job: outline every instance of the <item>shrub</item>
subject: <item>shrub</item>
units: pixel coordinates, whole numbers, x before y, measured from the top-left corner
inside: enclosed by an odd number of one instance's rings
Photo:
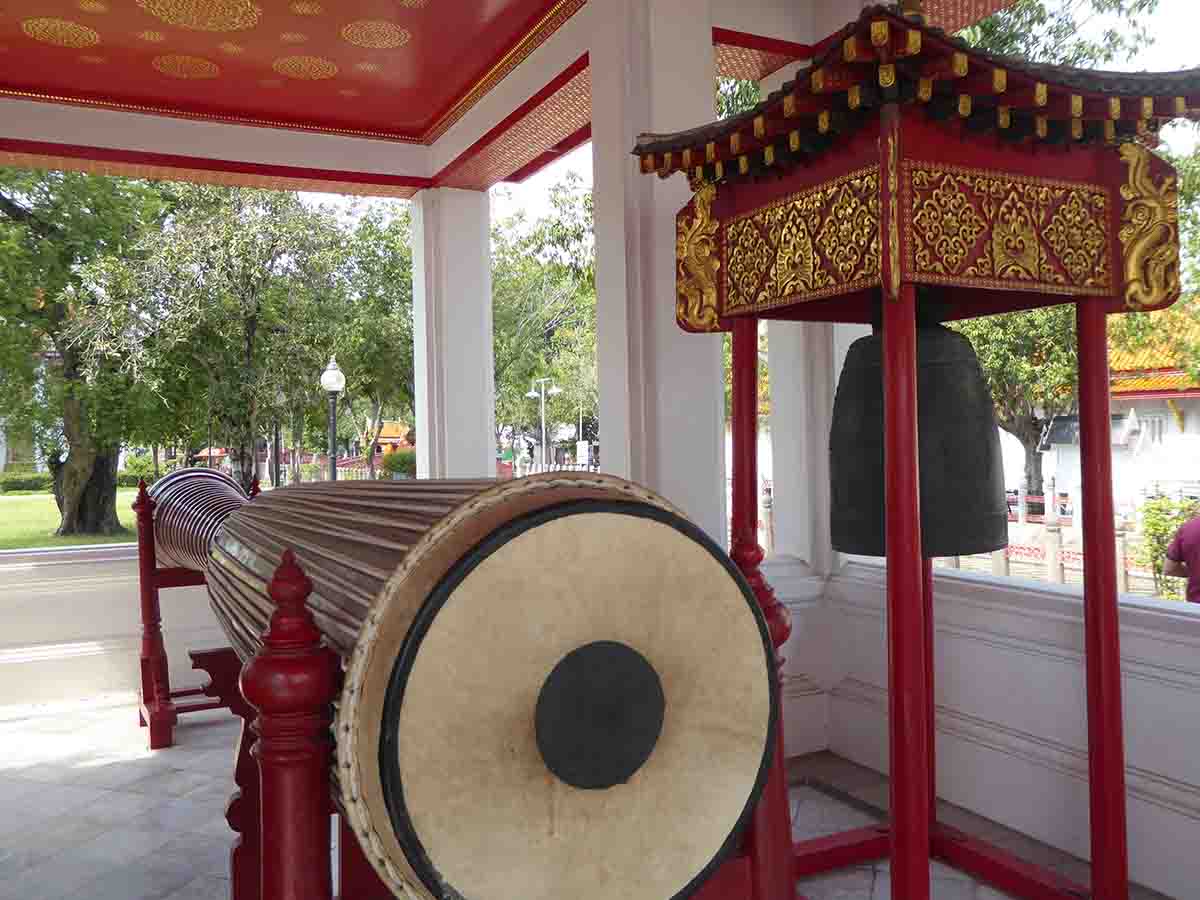
[[[151,453],[147,452],[139,455],[135,455],[131,453],[126,454],[124,467],[123,471],[128,474],[147,478],[147,483],[149,483],[154,471],[153,459]]]
[[[1138,548],[1138,562],[1152,569],[1156,595],[1166,599],[1181,599],[1181,579],[1162,575],[1167,550],[1180,526],[1200,512],[1200,502],[1190,499],[1175,500],[1161,495],[1148,498],[1139,510],[1141,523],[1141,542]]]
[[[7,471],[0,475],[0,492],[27,491],[50,491],[53,487],[53,476],[47,472],[26,472],[22,471],[12,472]]]
[[[157,479],[153,476],[152,472],[143,474],[126,470],[123,470],[117,473],[117,486],[124,488],[130,487],[134,488],[138,487],[139,481],[144,478],[148,486],[154,483]]]
[[[415,450],[400,449],[383,455],[382,459],[376,463],[388,477],[393,477],[398,474],[415,477],[416,471],[416,455]]]

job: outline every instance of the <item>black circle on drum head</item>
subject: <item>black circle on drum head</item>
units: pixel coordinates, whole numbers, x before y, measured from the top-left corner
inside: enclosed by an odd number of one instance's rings
[[[769,715],[766,739],[754,786],[723,845],[689,883],[668,900],[685,900],[693,895],[737,848],[737,839],[746,826],[766,782],[778,727],[779,703],[774,651],[765,619],[748,582],[727,554],[701,529],[672,511],[640,502],[584,499],[552,505],[516,518],[496,529],[457,561],[428,596],[410,626],[395,661],[385,696],[381,718],[379,764],[381,785],[394,833],[411,867],[432,896],[449,900],[463,900],[462,896],[438,871],[413,828],[406,804],[398,757],[398,731],[387,723],[397,723],[408,680],[425,637],[439,613],[456,589],[477,566],[514,538],[549,521],[577,514],[609,513],[653,520],[676,530],[702,546],[725,569],[739,587],[758,628],[768,672]]]
[[[572,650],[557,663],[540,689],[535,715],[536,743],[546,767],[564,783],[579,789],[605,789],[627,782],[649,758],[661,733],[666,703],[659,675],[642,654],[628,645],[613,641],[596,641]]]

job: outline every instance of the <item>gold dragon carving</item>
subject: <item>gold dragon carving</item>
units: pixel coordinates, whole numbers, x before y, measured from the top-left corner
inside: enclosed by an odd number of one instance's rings
[[[1139,144],[1125,143],[1120,148],[1121,159],[1128,167],[1127,182],[1121,188],[1121,195],[1126,202],[1119,234],[1124,256],[1125,302],[1129,309],[1144,309],[1160,306],[1179,294],[1181,289],[1179,263],[1178,190],[1176,177],[1165,177],[1157,185],[1151,173],[1151,152]]]
[[[709,183],[699,185],[693,201],[694,216],[689,218],[680,215],[677,220],[677,296],[676,315],[679,323],[694,331],[719,331],[717,273],[721,266],[716,238],[720,223],[711,217],[711,208],[716,192],[716,185]]]

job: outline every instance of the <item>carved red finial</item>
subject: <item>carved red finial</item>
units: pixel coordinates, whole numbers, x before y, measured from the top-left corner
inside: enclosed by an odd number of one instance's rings
[[[256,476],[252,482],[248,496],[252,499],[261,493],[260,481]]]
[[[137,497],[132,505],[132,509],[137,512],[141,512],[143,509],[152,510],[153,506],[153,502],[149,497],[146,483],[144,478],[139,479]]]
[[[339,675],[338,657],[323,642],[305,602],[314,587],[290,551],[286,549],[267,590],[276,605],[260,650],[243,669],[240,680],[242,696],[259,712],[253,727],[258,739],[252,751],[260,766],[261,892],[255,896],[286,898],[331,896],[329,848],[329,770],[332,745],[328,728]]]

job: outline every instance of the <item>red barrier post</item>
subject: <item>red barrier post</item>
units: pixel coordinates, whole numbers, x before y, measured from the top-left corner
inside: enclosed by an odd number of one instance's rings
[[[883,352],[886,536],[887,566],[887,631],[889,654],[889,703],[892,897],[898,900],[928,900],[930,893],[929,863],[931,807],[930,762],[928,735],[931,699],[927,671],[927,632],[920,517],[918,438],[917,357],[914,285],[904,284],[898,296],[883,299]]]
[[[253,727],[259,737],[252,751],[258,762],[261,809],[261,896],[273,900],[331,900],[329,768],[333,746],[329,729],[339,670],[337,656],[325,646],[305,603],[313,586],[288,549],[268,588],[275,608],[259,654],[247,664],[241,675],[242,696],[259,711]]]
[[[791,634],[790,611],[779,601],[759,569],[765,554],[757,541],[757,480],[758,320],[751,317],[741,317],[734,321],[732,336],[732,474],[731,557],[748,581],[765,616],[776,652]],[[794,896],[794,858],[784,762],[782,717],[780,716],[774,758],[767,782],[751,823],[747,846],[751,862],[753,900],[783,900]]]
[[[161,628],[161,616],[156,578],[157,569],[153,519],[154,501],[149,497],[146,484],[143,478],[139,481],[138,494],[132,507],[136,514],[138,555],[140,610],[142,625],[142,636],[140,656],[141,688],[139,719],[141,725],[148,728],[149,749],[169,748],[173,743],[173,729],[177,719],[170,695],[168,663]]]
[[[1128,876],[1119,627],[1112,472],[1111,431],[1105,300],[1087,299],[1076,303],[1078,347],[1080,452],[1082,473],[1085,652],[1087,691],[1092,888],[1094,900],[1125,900],[1128,895]]]

